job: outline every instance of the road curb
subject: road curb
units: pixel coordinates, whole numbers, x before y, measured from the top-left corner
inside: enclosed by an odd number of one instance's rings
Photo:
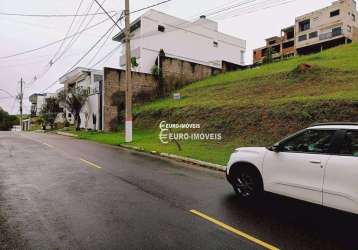
[[[114,147],[119,147],[134,151],[150,154],[161,157],[169,159],[180,162],[182,162],[194,165],[205,168],[222,172],[226,172],[226,166],[221,165],[203,161],[190,158],[176,155],[174,154],[165,153],[154,151],[148,151],[141,147],[134,146],[123,144],[121,144],[117,146],[110,145]],[[59,132],[59,130],[56,134],[64,136],[70,136],[68,137],[78,138],[78,135],[73,134],[64,132]]]
[[[73,137],[78,137],[78,135],[73,134],[65,132],[61,132],[57,131],[56,134],[64,136]]]
[[[210,169],[222,172],[225,172],[226,168],[226,166],[221,165],[207,162],[190,158],[176,155],[167,153],[163,153],[155,151],[146,151],[144,148],[122,144],[118,146],[125,148],[126,149],[142,152],[149,153],[151,153],[150,154],[166,158],[177,161],[188,163],[194,165],[200,166],[201,167]]]

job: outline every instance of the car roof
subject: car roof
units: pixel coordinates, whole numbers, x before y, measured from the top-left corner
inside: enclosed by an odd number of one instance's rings
[[[308,129],[341,129],[354,130],[358,130],[358,122],[357,124],[353,123],[344,123],[338,124],[340,123],[333,124],[334,123],[330,124],[318,124],[310,126]]]

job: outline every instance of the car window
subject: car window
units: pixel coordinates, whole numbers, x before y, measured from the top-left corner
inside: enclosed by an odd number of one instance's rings
[[[281,151],[288,152],[293,152],[314,153],[327,153],[331,144],[332,139],[335,133],[335,130],[307,130],[300,134],[289,139],[281,144]]]
[[[346,155],[358,157],[358,131],[347,131],[344,136],[344,139],[342,145],[341,145],[339,150],[339,154],[344,155]]]

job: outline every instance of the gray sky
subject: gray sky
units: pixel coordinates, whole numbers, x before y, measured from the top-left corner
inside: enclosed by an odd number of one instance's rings
[[[39,92],[55,81],[67,71],[96,41],[111,25],[109,21],[84,33],[64,56],[41,78],[32,84],[28,84],[34,77],[44,71],[50,60],[61,44],[57,44],[48,48],[24,55],[6,59],[0,59],[0,89],[4,89],[16,96],[19,90],[19,81],[22,76],[25,82],[24,96],[24,112],[29,112],[30,104],[27,97],[33,93]],[[333,0],[298,0],[290,2],[286,0],[286,4],[269,8],[257,8],[252,12],[245,9],[239,8],[213,18],[212,19],[218,21],[220,31],[233,35],[246,40],[247,44],[246,62],[250,63],[252,59],[252,49],[264,45],[264,39],[271,36],[279,35],[281,28],[294,24],[295,17],[320,8],[330,5]],[[0,39],[1,43],[0,50],[0,57],[9,55],[38,47],[64,37],[73,17],[61,18],[45,18],[0,16]],[[81,0],[63,0],[59,1],[37,0],[11,0],[0,0],[0,12],[34,14],[74,14]],[[214,8],[233,2],[233,0],[175,0],[155,8],[169,14],[190,20]],[[14,98],[4,99],[8,96],[0,91],[0,107],[13,114],[18,113],[19,107],[18,102]],[[135,10],[159,2],[161,0],[131,0],[131,9]],[[107,10],[122,10],[124,6],[124,0],[106,0],[104,5]],[[109,40],[93,62],[97,61],[119,44]],[[98,69],[103,66],[118,67],[120,48],[109,60],[99,65]],[[84,13],[91,4],[92,0],[84,0],[79,13]],[[86,67],[96,50],[85,59],[78,65]],[[72,30],[76,30],[83,17],[77,17]],[[96,16],[90,24],[103,20],[106,16]],[[281,0],[271,0],[269,6],[277,5]],[[55,85],[47,92],[53,92],[61,86]],[[91,13],[97,11],[97,6],[93,5]]]

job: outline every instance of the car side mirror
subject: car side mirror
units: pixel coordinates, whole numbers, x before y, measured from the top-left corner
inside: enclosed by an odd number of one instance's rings
[[[281,148],[281,145],[279,144],[276,144],[272,145],[270,148],[269,146],[269,150],[270,150],[277,153],[280,152]]]

